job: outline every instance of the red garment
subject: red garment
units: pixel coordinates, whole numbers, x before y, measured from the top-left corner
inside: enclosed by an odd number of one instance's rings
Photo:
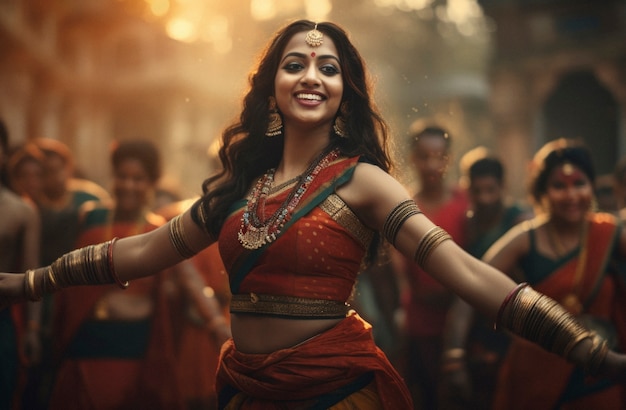
[[[186,401],[205,404],[216,403],[216,394],[215,387],[220,347],[211,336],[205,326],[199,327],[187,323],[180,327],[180,332],[177,338],[177,363],[180,379],[180,390]],[[227,309],[229,296],[228,279],[219,254],[217,243],[195,256],[192,260],[207,285],[212,287],[216,296],[225,307],[223,313],[228,319],[229,313]]]
[[[221,231],[219,239],[220,252],[231,280],[231,290],[235,293],[255,293],[335,300],[343,302],[349,300],[366,248],[344,228],[321,209],[315,208],[300,218],[275,241],[265,249],[261,250],[262,254],[238,285],[233,285],[242,261],[251,253],[240,244],[237,236],[241,223],[243,208],[239,208],[226,221]],[[332,163],[322,170],[312,182],[300,203],[299,210],[309,202],[333,192],[332,185],[338,175],[351,171],[358,161],[358,157],[347,159],[340,159]],[[269,198],[265,205],[266,215],[271,215],[283,202],[289,192],[283,192]],[[319,193],[330,187],[330,192],[323,194]]]
[[[266,247],[252,252],[244,248],[236,237],[241,223],[242,207],[232,213],[220,232],[220,251],[229,275],[233,293],[251,292],[343,301],[348,302],[367,249],[356,232],[339,223],[318,206],[334,192],[336,187],[350,180],[359,157],[338,159],[323,169],[312,182],[280,237]],[[280,350],[268,355],[244,354],[235,350],[232,341],[224,345],[218,375],[218,393],[227,385],[240,390],[253,398],[253,409],[263,409],[292,407],[296,404],[284,401],[313,400],[318,396],[348,385],[366,373],[373,372],[380,397],[386,409],[412,409],[410,396],[404,382],[373,341],[369,324],[353,314],[330,330],[293,348]],[[288,193],[284,192],[269,199],[265,205],[266,217],[278,208]]]
[[[408,392],[403,381],[395,371],[382,352],[374,343],[371,332],[371,326],[356,314],[352,314],[331,329],[295,347],[277,351],[267,355],[261,354],[247,354],[237,351],[232,340],[223,345],[217,387],[219,391],[227,384],[255,398],[246,409],[251,410],[263,410],[295,408],[298,401],[314,400],[317,396],[332,392],[354,381],[366,372],[374,372],[378,393],[385,410],[404,410],[413,408]]]
[[[152,315],[149,346],[142,359],[105,358],[79,359],[63,358],[64,354],[82,323],[90,318],[97,301],[108,292],[122,291],[115,285],[78,287],[66,289],[56,294],[54,324],[56,351],[61,361],[50,403],[50,409],[131,409],[144,408],[169,410],[183,407],[177,384],[174,350],[171,331],[171,321],[167,307],[167,301],[162,284],[165,277],[163,273],[158,275],[135,280],[125,292],[132,294],[150,294],[154,299],[154,309]],[[111,225],[105,221],[91,226],[80,236],[77,246],[80,247],[105,241],[115,237],[123,237],[156,229],[163,219],[154,215],[142,223],[118,223]]]
[[[575,367],[559,356],[548,352],[538,346],[519,337],[515,337],[503,362],[494,401],[494,409],[553,409],[564,392]],[[604,270],[608,259],[613,249],[616,229],[614,217],[604,214],[595,214],[590,222],[587,241],[587,258],[581,285],[580,301],[587,300]],[[534,289],[558,301],[562,300],[573,291],[573,281],[579,259],[577,252],[565,263],[540,282],[532,284]],[[615,300],[624,296],[617,294],[614,277],[606,275],[591,305],[585,312],[612,322],[623,332],[626,327],[626,321],[616,321]],[[569,402],[565,408],[588,409],[596,408],[609,409],[623,409],[624,388],[619,386],[614,386]],[[622,337],[620,341],[621,350],[626,346],[626,340]]]
[[[402,295],[402,303],[406,316],[405,331],[408,336],[413,337],[432,336],[441,335],[446,320],[446,316],[453,294],[431,276],[419,267],[411,260],[404,258],[404,269],[408,276],[410,287],[407,292]],[[465,191],[458,189],[453,194],[448,201],[441,205],[436,211],[423,212],[431,221],[449,233],[455,242],[461,246],[465,245],[464,230],[468,201]]]

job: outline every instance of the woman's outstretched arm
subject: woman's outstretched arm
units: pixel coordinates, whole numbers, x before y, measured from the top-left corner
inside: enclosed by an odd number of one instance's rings
[[[583,367],[590,373],[598,373],[613,377],[626,378],[626,356],[608,351],[605,341],[583,327],[555,301],[535,291],[525,284],[518,284],[499,270],[470,255],[451,240],[444,231],[437,227],[410,202],[410,196],[403,186],[392,177],[378,168],[368,164],[359,164],[351,182],[336,191],[358,216],[373,228],[381,232],[391,244],[403,254],[420,265],[432,276],[486,316],[492,318],[496,327],[501,330],[507,330],[534,342],[551,351]]]
[[[27,299],[35,301],[41,299],[44,293],[49,293],[71,286],[107,284],[116,283],[123,288],[128,286],[128,282],[138,278],[151,275],[176,264],[198,252],[214,242],[201,228],[194,223],[189,210],[152,232],[111,241],[75,250],[62,256],[49,266],[26,271],[26,274],[0,274],[0,308],[19,300]]]

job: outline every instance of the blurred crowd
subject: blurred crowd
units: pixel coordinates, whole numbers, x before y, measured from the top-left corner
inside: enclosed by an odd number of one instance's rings
[[[32,409],[65,408],[70,401],[78,408],[107,408],[107,402],[128,402],[127,408],[160,408],[215,409],[214,381],[220,346],[230,337],[228,305],[230,295],[227,276],[214,245],[184,263],[154,277],[138,280],[124,293],[116,286],[69,289],[62,293],[0,311],[0,409]],[[518,280],[538,284],[562,274],[577,280],[577,273],[560,273],[561,267],[584,250],[586,260],[596,260],[600,271],[624,272],[624,262],[605,261],[605,252],[587,252],[586,241],[570,234],[567,229],[592,214],[596,218],[612,216],[617,222],[626,220],[626,157],[616,164],[614,175],[595,176],[592,164],[574,159],[554,165],[562,174],[551,174],[551,163],[538,151],[530,181],[506,181],[506,163],[485,147],[474,148],[457,161],[452,155],[453,137],[437,123],[412,129],[408,168],[395,171],[414,174],[419,183],[414,198],[422,211],[474,256],[483,258]],[[160,188],[161,158],[158,147],[148,140],[121,141],[110,148],[111,182],[106,188],[82,177],[70,148],[58,140],[39,138],[19,146],[12,145],[6,128],[0,127],[0,164],[3,172],[0,193],[0,272],[18,272],[52,263],[59,256],[75,248],[153,230],[189,207],[194,200]],[[351,305],[373,325],[375,340],[406,380],[418,409],[486,409],[518,398],[522,390],[504,389],[525,375],[517,362],[507,357],[514,345],[511,337],[500,331],[410,261],[383,246],[377,263],[361,274]],[[530,202],[513,202],[506,193],[511,184],[528,182]],[[541,278],[531,277],[538,269],[525,269],[532,255],[552,263]],[[518,246],[512,232],[535,232],[534,243]],[[564,383],[545,387],[566,402],[568,392]],[[460,163],[461,179],[452,183],[446,175],[454,164]],[[126,342],[121,347],[108,335],[124,333]],[[612,246],[608,233],[598,236],[604,245],[604,251]],[[550,147],[554,153],[570,140],[556,140]],[[595,286],[593,281],[579,280],[574,287]],[[537,365],[529,356],[526,366]],[[573,215],[573,206],[579,206],[579,214]],[[580,190],[585,181],[590,192]],[[569,377],[572,369],[560,370]],[[574,166],[570,174],[565,164]]]

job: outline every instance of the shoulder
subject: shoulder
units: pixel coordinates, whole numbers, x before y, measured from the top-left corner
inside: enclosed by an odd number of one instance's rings
[[[359,162],[355,165],[353,175],[350,184],[355,188],[360,190],[364,193],[381,193],[395,186],[400,186],[400,183],[396,180],[388,173],[379,167],[373,164],[365,162]]]
[[[387,212],[400,202],[411,197],[405,187],[388,173],[376,165],[364,162],[358,162],[354,168],[353,174],[350,180],[344,185],[337,189],[337,193],[352,210],[362,215],[359,211],[365,211],[364,214],[367,215],[373,211],[377,212]]]
[[[523,221],[515,225],[511,228],[495,243],[493,248],[499,251],[506,249],[515,253],[522,254],[527,253],[530,248],[530,240],[532,233],[546,222],[537,218],[527,220]]]
[[[98,200],[104,202],[110,201],[110,196],[107,190],[106,190],[95,182],[84,179],[74,178],[69,180],[68,185],[68,189],[73,192],[75,198],[78,203],[82,203],[91,200]]]
[[[620,225],[621,222],[617,216],[613,214],[604,212],[596,212],[591,215],[590,219],[593,224],[600,225],[615,226]]]
[[[155,227],[158,227],[167,223],[167,219],[163,216],[156,213],[150,212],[148,212],[145,218],[147,223]]]
[[[7,212],[2,216],[6,217],[10,215],[18,217],[29,217],[37,214],[35,206],[15,193],[7,189],[0,189],[0,202],[2,205],[3,212]]]
[[[112,210],[110,207],[106,206],[98,201],[93,200],[85,202],[80,208],[79,211],[79,217],[81,221],[86,228],[94,226],[106,224],[109,219]]]

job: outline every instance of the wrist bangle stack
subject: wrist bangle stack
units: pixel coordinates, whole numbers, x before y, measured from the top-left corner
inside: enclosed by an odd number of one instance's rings
[[[27,299],[31,301],[41,300],[44,294],[51,293],[70,286],[110,284],[117,284],[120,288],[125,289],[129,286],[128,281],[122,282],[114,269],[113,256],[113,246],[117,238],[107,242],[78,249],[63,255],[49,266],[27,271],[24,278],[24,291]]]
[[[525,283],[515,288],[504,301],[500,309],[495,327],[506,329],[517,335],[536,343],[545,349],[570,361],[577,361],[588,373],[593,374],[599,370],[608,352],[608,344],[594,332],[590,331],[580,324],[573,315],[552,299],[535,291]],[[572,357],[571,353],[574,348],[585,339],[592,339],[592,346],[584,359],[578,359]]]

